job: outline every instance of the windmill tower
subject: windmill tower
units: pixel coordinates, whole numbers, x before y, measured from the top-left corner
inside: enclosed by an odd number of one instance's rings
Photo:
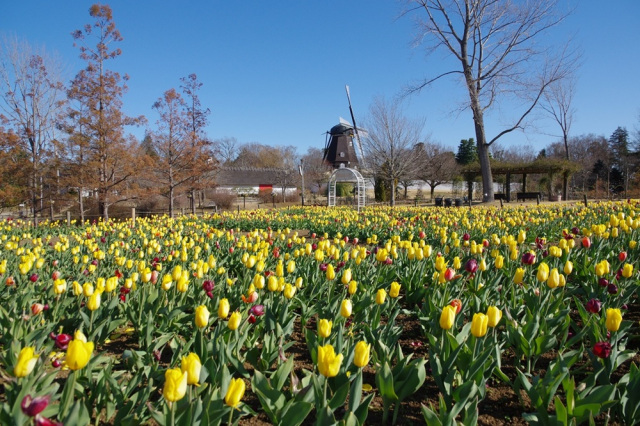
[[[328,189],[328,207],[335,206],[336,200],[336,182],[350,182],[355,183],[355,195],[357,200],[358,210],[365,205],[366,193],[366,187],[364,179],[357,168],[363,168],[364,162],[362,147],[360,142],[359,131],[356,125],[355,118],[351,104],[349,86],[345,86],[353,125],[340,117],[339,124],[332,127],[327,134],[327,140],[325,146],[323,160],[332,166],[334,170],[329,180]],[[355,151],[359,151],[357,155]]]

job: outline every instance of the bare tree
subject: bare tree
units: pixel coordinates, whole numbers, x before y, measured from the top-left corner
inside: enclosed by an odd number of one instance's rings
[[[38,212],[42,208],[43,192],[42,194],[43,165],[51,150],[54,137],[55,125],[63,106],[64,96],[64,88],[60,81],[61,63],[41,49],[34,49],[25,41],[21,41],[16,38],[4,38],[0,46],[0,120],[10,125],[19,137],[23,149],[29,153],[30,166],[29,189],[34,222]]]
[[[197,145],[192,144],[190,135],[189,120],[185,112],[185,101],[175,89],[169,89],[152,105],[159,115],[157,134],[152,139],[152,145],[157,153],[155,173],[157,182],[167,191],[162,194],[169,199],[169,211],[170,217],[174,217],[174,203],[178,189],[184,185],[193,183],[197,177],[193,173],[198,154]]]
[[[203,108],[198,94],[203,85],[198,79],[196,74],[192,73],[185,77],[181,78],[182,83],[181,88],[183,92],[185,100],[185,108],[188,121],[189,137],[191,141],[192,149],[197,152],[203,152],[210,148],[211,143],[207,137],[205,131],[210,113],[210,108]],[[201,176],[194,180],[190,192],[190,200],[191,210],[195,215],[196,201],[196,187],[202,188],[206,188],[208,182],[206,178],[212,175],[209,173],[202,173]]]
[[[332,168],[323,159],[323,151],[320,149],[311,147],[303,157],[304,169],[306,184],[307,188],[312,191],[317,188],[316,193],[320,191],[324,184],[327,184]]]
[[[235,137],[224,137],[214,141],[214,150],[219,160],[222,165],[227,165],[233,162],[236,158],[239,152],[239,143]]]
[[[429,185],[430,189],[430,198],[433,200],[436,187],[447,182],[451,182],[459,172],[459,168],[454,153],[441,144],[428,142],[420,144],[417,148],[417,156],[420,167],[417,174],[418,178]]]
[[[400,105],[397,101],[389,103],[383,98],[377,98],[370,108],[370,116],[367,122],[368,136],[363,139],[363,148],[368,166],[376,176],[388,182],[391,190],[391,206],[395,206],[395,187],[400,180],[414,175],[419,163],[415,159],[414,146],[419,142],[424,126],[424,120],[415,120],[405,117],[402,113]]]
[[[553,27],[560,23],[565,16],[556,14],[558,0],[534,0],[523,2],[507,0],[408,0],[412,4],[418,5],[412,9],[423,10],[427,18],[420,20],[418,38],[432,40],[431,50],[444,50],[454,57],[461,67],[432,77],[409,89],[409,93],[416,92],[444,77],[452,75],[461,76],[470,98],[464,106],[472,111],[483,184],[484,201],[494,201],[493,180],[489,158],[489,146],[501,137],[525,126],[527,118],[539,102],[549,85],[564,77],[567,69],[564,63],[569,53],[566,49],[558,56],[553,59],[548,50],[539,47],[539,40]],[[491,138],[485,135],[485,114],[500,101],[514,99],[522,101],[522,110],[514,115],[516,119]]]
[[[541,108],[550,116],[551,116],[558,125],[562,133],[561,137],[563,142],[565,154],[564,158],[569,161],[570,160],[569,141],[569,135],[572,124],[575,111],[573,107],[573,98],[575,91],[575,79],[570,74],[567,78],[554,82],[544,94],[544,100],[541,104]],[[563,173],[563,191],[562,195],[564,200],[568,200],[568,173]]]

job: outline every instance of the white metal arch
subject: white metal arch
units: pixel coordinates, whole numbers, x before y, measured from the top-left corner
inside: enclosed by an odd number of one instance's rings
[[[365,207],[366,194],[365,181],[361,174],[357,170],[349,168],[344,167],[336,169],[331,175],[328,184],[328,206],[333,208],[336,204],[336,182],[348,182],[356,184],[357,207],[359,212],[361,208]]]

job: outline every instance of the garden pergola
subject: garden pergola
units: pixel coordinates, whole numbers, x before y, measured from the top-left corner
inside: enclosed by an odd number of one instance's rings
[[[529,163],[518,163],[512,162],[492,161],[491,168],[493,176],[506,175],[506,191],[503,198],[508,202],[512,200],[511,189],[512,175],[522,175],[522,192],[527,193],[527,176],[531,174],[547,174],[552,179],[554,175],[562,174],[563,180],[563,196],[566,200],[568,178],[571,174],[578,170],[578,164],[565,160],[552,159],[542,158]],[[481,175],[480,164],[474,163],[465,166],[462,173],[466,181],[470,184],[477,177]],[[472,185],[468,185],[468,198],[472,199]]]

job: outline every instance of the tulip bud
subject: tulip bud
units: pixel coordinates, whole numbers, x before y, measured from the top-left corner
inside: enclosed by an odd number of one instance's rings
[[[245,391],[246,386],[244,382],[241,378],[233,378],[230,382],[225,397],[225,403],[227,406],[235,408],[240,403]]]
[[[195,323],[198,328],[203,328],[207,326],[208,325],[210,313],[205,305],[201,305],[196,308],[195,315]]]
[[[357,367],[362,368],[366,366],[369,362],[370,358],[370,353],[371,345],[363,341],[359,341],[355,346],[354,363]]]
[[[375,302],[377,305],[381,305],[385,303],[387,293],[386,292],[384,289],[379,289],[376,294],[376,297]]]
[[[330,321],[326,319],[321,319],[318,323],[318,335],[323,338],[327,338],[330,336],[332,328],[332,321]]]
[[[475,313],[472,319],[471,332],[476,338],[484,337],[487,332],[488,320],[488,316],[482,313]]]
[[[241,322],[242,318],[242,314],[238,311],[234,311],[231,315],[228,322],[228,328],[231,330],[236,330],[239,326]]]
[[[224,298],[219,301],[218,310],[218,318],[222,319],[226,319],[228,317],[230,309],[230,305],[228,299]]]
[[[341,304],[341,308],[340,313],[342,317],[347,318],[352,314],[352,303],[350,299],[344,299]]]
[[[601,308],[601,302],[597,299],[591,299],[587,302],[586,306],[586,310],[591,313],[596,314],[600,312]]]
[[[488,310],[487,311],[488,322],[488,326],[493,328],[497,326],[499,323],[502,317],[502,311],[498,308],[494,306],[489,306]]]
[[[317,363],[319,372],[324,376],[328,378],[336,376],[338,374],[343,359],[343,355],[341,354],[336,355],[333,346],[329,344],[318,347]]]
[[[443,308],[440,319],[440,325],[442,329],[447,330],[451,329],[454,323],[456,314],[456,307],[448,305]]]
[[[401,285],[397,282],[393,281],[391,284],[389,292],[389,296],[392,298],[396,298],[399,296],[399,292],[401,288]]]
[[[183,373],[187,372],[187,383],[190,385],[198,385],[201,370],[202,366],[199,356],[193,352],[188,354],[186,357],[182,357],[181,364],[181,370]]]
[[[608,308],[606,311],[606,327],[608,331],[613,332],[618,331],[622,320],[622,317],[620,309],[612,308]]]

